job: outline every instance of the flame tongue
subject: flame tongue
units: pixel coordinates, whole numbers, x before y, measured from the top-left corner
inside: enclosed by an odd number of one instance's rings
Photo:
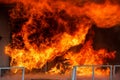
[[[34,0],[31,4],[31,0],[27,2],[23,0],[19,2],[13,10],[11,10],[11,14],[10,14],[14,29],[13,28],[12,39],[12,43],[6,47],[5,51],[11,58],[11,66],[23,66],[29,70],[36,69],[40,69],[48,62],[50,62],[54,60],[59,56],[60,56],[65,59],[62,63],[55,63],[55,67],[51,68],[53,69],[48,72],[55,73],[61,73],[64,69],[64,73],[65,73],[71,69],[72,69],[72,66],[77,65],[86,65],[90,64],[90,65],[94,64],[94,65],[107,63],[104,58],[114,58],[115,52],[111,52],[109,53],[104,49],[99,50],[97,51],[92,48],[92,42],[93,41],[89,40],[85,42],[89,29],[93,26],[91,25],[97,23],[95,24],[99,26],[100,27],[112,26],[118,22],[120,21],[118,20],[112,25],[109,24],[108,21],[112,21],[111,16],[112,15],[117,14],[109,11],[105,11],[103,10],[104,13],[102,17],[98,15],[102,15],[101,10],[102,6],[94,4],[97,8],[97,12],[95,12],[96,10],[93,6],[93,4],[91,4],[91,8],[87,7],[86,4],[82,7],[76,6],[75,4],[71,4],[68,0],[67,2],[63,1],[48,1],[48,0],[36,2]],[[108,4],[110,5],[104,6],[105,10],[109,7],[113,7],[113,5]],[[114,6],[115,9],[116,12],[118,6]],[[100,20],[105,20],[104,24],[100,24],[104,22]],[[65,67],[68,63],[70,65],[66,67]],[[107,18],[111,18],[109,20],[105,19]],[[81,44],[82,46],[83,47],[79,48]],[[108,14],[108,17],[104,16]],[[75,49],[70,49],[73,47]],[[59,66],[59,69],[56,67]],[[113,18],[116,19],[116,17]]]
[[[39,34],[38,38],[29,39],[29,36],[34,37],[36,36],[32,35],[33,31],[29,32],[31,30],[29,30],[31,26],[28,26],[28,24],[26,24],[22,27],[21,31],[13,36],[13,42],[15,38],[16,40],[18,36],[23,38],[23,42],[24,46],[22,45],[20,49],[15,46],[16,47],[12,48],[11,49],[9,45],[6,49],[7,53],[10,53],[7,51],[11,51],[9,52],[13,54],[11,55],[12,54],[8,54],[12,57],[12,61],[11,65],[14,66],[24,66],[28,69],[36,68],[40,68],[47,62],[52,60],[57,56],[64,54],[64,51],[68,50],[71,47],[76,45],[83,44],[85,39],[85,37],[90,27],[91,27],[89,22],[91,21],[88,21],[85,25],[80,23],[76,23],[75,27],[77,27],[77,31],[76,29],[73,34],[70,34],[66,32],[60,33],[56,35],[56,33],[53,37],[49,37],[51,38],[51,41],[48,40],[50,38],[46,38],[44,39],[48,41],[46,41],[42,43],[38,46],[38,42],[37,44],[36,39],[37,41],[41,41],[41,37],[43,37],[41,33],[36,31],[37,32],[34,32],[35,33],[39,33]],[[15,43],[15,45],[19,45],[18,46],[20,45]],[[67,26],[62,25],[65,27]],[[18,55],[13,55],[16,54]],[[14,45],[14,43],[12,44]],[[55,42],[52,42],[53,41]],[[13,63],[14,62],[16,63]]]

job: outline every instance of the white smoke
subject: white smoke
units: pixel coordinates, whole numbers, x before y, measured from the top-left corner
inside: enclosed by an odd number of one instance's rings
[[[36,73],[28,73],[30,74],[25,74],[24,80],[71,80],[72,79],[71,75],[57,75],[53,74],[55,75],[50,74]],[[5,75],[1,77],[0,76],[0,80],[22,80],[22,75],[20,74],[14,74],[10,75]],[[110,80],[110,77],[108,76],[96,76],[95,75],[94,80]],[[92,76],[80,76],[75,78],[78,80],[92,80]],[[119,80],[120,78],[120,73],[118,73],[118,75],[117,73],[113,79],[114,80]]]

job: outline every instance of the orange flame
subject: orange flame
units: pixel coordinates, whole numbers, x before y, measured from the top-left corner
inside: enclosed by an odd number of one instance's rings
[[[40,69],[45,66],[48,62],[54,61],[58,56],[60,56],[65,59],[62,63],[56,63],[54,67],[50,68],[52,69],[47,72],[54,73],[62,73],[60,72],[66,73],[70,71],[74,65],[94,65],[109,64],[105,61],[107,57],[111,59],[115,58],[115,52],[107,52],[107,50],[103,49],[101,49],[97,51],[93,49],[91,40],[85,41],[90,28],[92,27],[92,24],[96,24],[98,27],[107,28],[113,27],[114,25],[119,24],[120,16],[118,9],[119,9],[119,5],[117,5],[113,4],[108,1],[102,4],[90,3],[91,2],[85,3],[80,3],[81,5],[80,7],[77,2],[77,4],[76,4],[66,0],[67,1],[60,0],[56,1],[52,0],[40,0],[36,1],[30,0],[29,1],[23,0],[19,0],[19,2],[16,2],[16,7],[11,10],[11,15],[10,13],[11,21],[13,27],[18,30],[13,30],[12,37],[12,42],[10,45],[6,46],[5,51],[11,58],[11,66],[23,66],[29,70],[36,69]],[[104,72],[100,69],[96,68],[97,74],[101,74]],[[86,71],[85,74],[89,74],[88,71],[90,69],[81,69],[83,70],[79,70],[81,74],[81,71]],[[108,69],[104,71],[106,75],[107,74],[109,73],[109,69]],[[111,10],[113,11],[109,11],[109,7]],[[56,67],[59,66],[59,69]]]
[[[105,28],[109,28],[116,25],[119,25],[120,21],[120,13],[119,15],[120,11],[119,12],[120,5],[118,4],[113,4],[107,0],[101,7],[100,3],[99,5],[94,4],[94,3],[89,6],[91,7],[89,7],[87,12],[86,12],[88,15],[89,16],[94,20],[98,27]],[[87,5],[86,7],[88,7]]]
[[[93,49],[91,43],[93,42],[89,41],[81,48],[80,52],[76,53],[74,52],[70,52],[64,56],[67,60],[68,58],[68,63],[69,61],[70,65],[74,66],[75,65],[81,65],[79,66],[84,65],[97,65],[108,64],[105,60],[105,58],[115,58],[115,52],[112,52],[108,53],[105,49],[101,49],[97,51]],[[79,71],[78,75],[80,72],[80,75],[85,75],[83,74],[87,75],[86,74],[90,75],[92,72],[91,66],[90,68],[88,67],[89,68],[84,67],[79,69],[78,67],[78,73]],[[98,75],[102,75],[104,73],[104,75],[108,75],[109,73],[109,67],[108,69],[104,71],[101,70],[101,72],[96,66],[95,68],[96,74]],[[105,72],[106,71],[106,74]]]

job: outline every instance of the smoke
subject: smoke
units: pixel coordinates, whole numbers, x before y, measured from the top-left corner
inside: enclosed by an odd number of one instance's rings
[[[119,80],[120,78],[120,72],[116,74],[114,78],[115,80]]]
[[[71,79],[72,78],[71,75],[54,75],[56,74],[52,75],[48,74],[36,73],[33,74],[34,73],[29,74],[25,74],[25,78],[24,76],[25,80],[35,80],[33,79],[38,80],[39,79],[46,80],[50,79],[51,80],[56,80],[57,79],[62,80]],[[22,75],[18,74],[14,74],[12,75],[6,75],[2,77],[0,77],[0,80],[21,80],[22,79]],[[76,76],[77,80],[91,80],[92,78],[92,76],[77,76],[77,78]],[[95,79],[100,80],[109,80],[110,78],[110,76],[95,76],[94,79],[97,80]],[[120,78],[119,74],[120,76],[119,72],[118,75],[117,73],[113,79],[118,80],[120,79]]]
[[[53,74],[55,75],[50,74],[36,73],[33,73],[29,74],[25,74],[24,79],[27,80],[36,80],[40,79],[45,80],[50,80],[48,79],[52,80],[56,80],[59,79],[60,80],[71,79],[71,75],[59,75]],[[22,75],[20,74],[15,74],[9,75],[11,74],[6,74],[8,75],[5,75],[1,77],[0,76],[0,80],[21,80],[22,79]]]

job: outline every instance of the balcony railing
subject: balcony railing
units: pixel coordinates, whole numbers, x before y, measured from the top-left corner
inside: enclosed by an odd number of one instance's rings
[[[0,67],[0,78],[2,76],[2,70],[11,69],[21,69],[22,71],[22,76],[21,80],[24,80],[25,70],[25,68],[23,67]],[[2,79],[0,79],[0,80],[1,80]]]
[[[91,74],[92,79],[90,80],[95,80],[95,68],[98,67],[107,67],[105,68],[109,67],[110,69],[109,80],[116,80],[115,76],[116,74],[116,68],[120,68],[120,65],[78,65],[80,66],[75,66],[73,67],[72,76],[72,80],[77,80],[77,68],[80,67],[78,68],[82,67],[86,67],[84,68],[91,67],[92,71],[92,76]]]

